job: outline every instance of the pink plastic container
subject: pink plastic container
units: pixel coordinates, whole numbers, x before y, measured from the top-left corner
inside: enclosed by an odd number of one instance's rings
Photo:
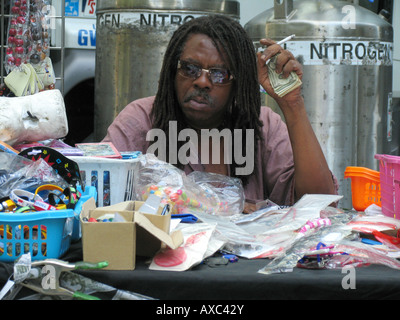
[[[387,216],[397,218],[395,219],[400,219],[400,156],[384,155],[377,154],[375,157],[379,161],[380,173],[381,195],[382,213]]]

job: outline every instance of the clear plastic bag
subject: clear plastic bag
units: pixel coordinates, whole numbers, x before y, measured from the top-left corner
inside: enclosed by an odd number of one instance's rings
[[[266,266],[258,271],[259,273],[268,274],[292,272],[299,262],[305,255],[310,254],[310,251],[316,249],[319,243],[323,243],[326,245],[337,243],[346,237],[351,236],[352,232],[350,230],[343,228],[339,225],[333,224],[332,226],[321,228],[309,235],[296,239],[292,246],[273,260]]]
[[[208,223],[217,225],[216,236],[225,242],[224,249],[234,254],[248,259],[261,258],[273,258],[283,253],[301,238],[307,235],[307,233],[299,233],[298,230],[311,219],[318,218],[322,212],[326,212],[326,206],[338,197],[337,196],[323,195],[308,195],[295,205],[296,209],[295,213],[291,213],[292,208],[286,208],[280,209],[280,207],[272,203],[267,207],[248,215],[241,214],[229,217],[205,215],[201,214],[197,214],[200,220]],[[313,230],[309,230],[308,233],[313,233],[319,229],[315,227]],[[335,221],[335,215],[330,213],[330,217]],[[338,216],[342,216],[341,210]]]
[[[244,206],[244,200],[243,189],[239,186],[237,181],[228,177],[223,178],[216,175],[210,175],[206,173],[199,173],[193,176],[187,175],[181,170],[172,165],[157,159],[154,155],[150,154],[139,156],[139,166],[138,173],[135,178],[135,187],[137,199],[145,201],[150,194],[154,194],[160,197],[162,204],[170,204],[175,214],[184,213],[203,213],[215,215],[224,215],[237,213],[242,209],[241,202]],[[226,190],[222,190],[222,185]],[[231,206],[226,204],[231,202]]]
[[[272,235],[273,234],[289,232],[293,232],[301,228],[310,221],[321,218],[321,213],[333,202],[341,198],[340,196],[330,195],[305,195],[292,207],[280,209],[280,207],[271,203],[270,206],[259,210],[246,217],[236,221],[237,224],[240,224],[241,228],[252,234]],[[250,218],[254,216],[254,220]]]
[[[351,212],[331,216],[330,218],[332,225],[319,229],[312,233],[296,240],[290,248],[283,254],[277,257],[269,264],[258,272],[268,274],[290,272],[297,266],[301,265],[302,267],[328,269],[341,268],[345,266],[362,266],[372,264],[382,264],[396,269],[400,269],[400,262],[389,255],[385,251],[370,245],[365,244],[360,241],[360,235],[349,227],[355,219],[355,214]]]
[[[214,253],[220,247],[216,247],[213,251],[210,251],[210,241],[216,226],[203,223],[196,223],[198,224],[186,225],[181,229],[184,239],[184,243],[179,248],[175,249],[166,248],[157,253],[152,260],[149,269],[154,270],[183,271],[187,270],[201,263],[203,259]]]
[[[22,189],[30,192],[34,192],[40,186],[44,184],[53,184],[64,188],[68,187],[67,182],[55,172],[53,168],[44,160],[40,159],[36,161],[32,161],[26,158],[16,155],[0,152],[0,198],[8,197],[10,193],[13,189]]]
[[[310,260],[305,263],[302,261],[304,257],[299,261],[298,267],[325,269],[340,269],[349,266],[358,267],[367,266],[373,264],[381,264],[396,269],[400,269],[400,261],[394,258],[388,256],[383,252],[371,246],[362,243],[358,241],[350,241],[346,239],[342,239],[336,243],[332,244],[326,252],[322,254],[311,251],[305,253],[306,256],[316,256],[316,259]]]
[[[245,200],[243,186],[240,179],[212,173],[194,171],[187,176],[193,179],[195,183],[206,190],[211,190],[218,198],[218,215],[227,216],[231,216],[243,212]]]

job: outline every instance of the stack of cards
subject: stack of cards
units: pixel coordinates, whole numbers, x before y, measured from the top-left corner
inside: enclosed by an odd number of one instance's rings
[[[120,153],[111,142],[101,142],[97,143],[81,143],[75,144],[76,147],[83,151],[85,157],[86,156],[98,157],[107,158],[115,158],[120,159],[123,157]]]

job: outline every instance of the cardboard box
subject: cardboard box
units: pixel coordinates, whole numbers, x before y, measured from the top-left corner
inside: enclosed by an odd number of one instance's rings
[[[167,246],[173,249],[178,248],[183,242],[183,236],[179,230],[169,235],[170,221],[171,217],[170,213],[161,216],[161,208],[157,214],[144,214],[137,211],[145,202],[133,201],[129,201],[110,206],[97,208],[94,199],[90,199],[83,205],[81,215],[82,233],[83,255],[84,261],[91,262],[107,261],[109,264],[106,269],[111,270],[134,270],[136,255],[151,257],[163,246]],[[84,221],[84,218],[94,218],[96,219],[107,213],[119,213],[127,222],[90,222]]]

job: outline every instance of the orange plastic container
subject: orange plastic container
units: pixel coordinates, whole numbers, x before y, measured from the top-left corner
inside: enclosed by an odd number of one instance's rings
[[[381,207],[381,195],[380,176],[380,172],[366,168],[362,167],[347,167],[344,174],[344,178],[351,178],[352,202],[354,209],[358,211],[363,211],[371,205],[375,204]]]

